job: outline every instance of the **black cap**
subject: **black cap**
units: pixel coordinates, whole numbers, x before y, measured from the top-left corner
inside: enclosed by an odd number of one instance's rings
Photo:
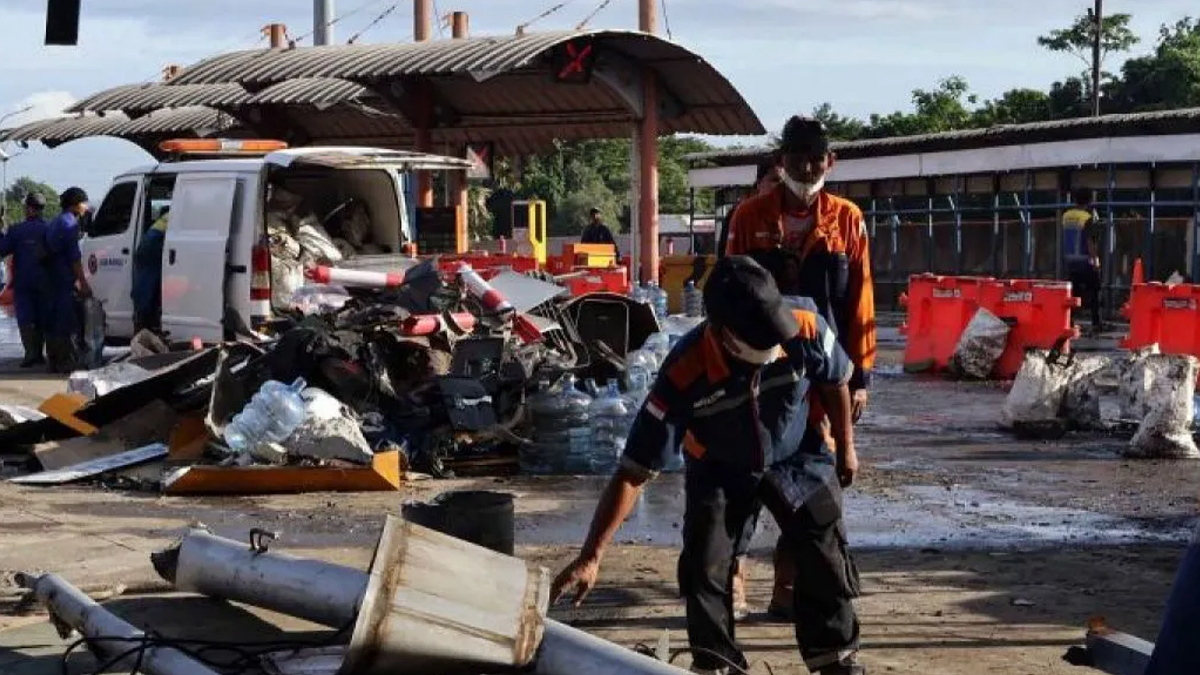
[[[25,195],[24,204],[27,207],[42,210],[46,208],[47,204],[45,197],[41,193],[35,192],[31,192]]]
[[[782,132],[779,151],[784,154],[801,154],[811,156],[820,156],[828,153],[830,145],[828,135],[823,123],[814,118],[793,116],[786,123]]]
[[[705,307],[711,324],[727,329],[752,348],[764,350],[780,344],[797,333],[798,324],[790,309],[786,306],[773,278],[767,271],[750,257],[736,255],[724,257],[717,262],[705,283],[704,290]]]
[[[82,188],[76,187],[70,187],[61,194],[60,199],[61,206],[65,209],[89,201],[87,194]]]

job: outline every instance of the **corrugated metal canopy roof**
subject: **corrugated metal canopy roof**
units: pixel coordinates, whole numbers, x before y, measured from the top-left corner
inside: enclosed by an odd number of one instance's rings
[[[34,122],[22,126],[0,131],[0,141],[39,141],[51,147],[74,140],[87,137],[104,136],[123,138],[142,144],[146,139],[175,134],[201,136],[224,132],[236,128],[236,122],[226,114],[216,110],[200,107],[190,107],[152,112],[146,116],[130,119],[121,113],[111,113],[104,116],[90,115],[64,117]]]
[[[577,121],[597,111],[589,105],[602,95],[612,107],[599,112],[619,112],[631,121],[632,113],[622,101],[595,79],[589,84],[554,84],[540,57],[568,41],[584,37],[594,40],[598,52],[653,67],[659,76],[660,87],[681,104],[682,113],[664,120],[664,130],[723,135],[757,135],[765,132],[760,121],[734,87],[713,67],[687,48],[656,36],[634,31],[596,30],[526,34],[522,36],[484,37],[411,43],[363,45],[359,44],[242,51],[215,56],[183,69],[166,87],[237,83],[253,91],[301,78],[329,78],[354,81],[402,98],[405,89],[390,86],[409,77],[423,77],[432,82],[437,96],[454,96],[454,111],[464,116],[498,107],[500,94],[512,88],[513,82],[536,72],[535,85],[525,93],[538,95],[537,113],[558,110],[574,113]],[[525,124],[538,124],[538,120],[524,120]]]
[[[1200,127],[1200,108],[1186,108],[1172,110],[1130,114],[1115,114],[1058,120],[929,134],[833,142],[831,147],[843,160],[951,150],[966,150],[998,146],[1110,137],[1195,133]],[[751,163],[767,159],[774,148],[762,146],[690,154],[684,158],[690,161],[703,161],[720,165]]]
[[[86,98],[64,111],[70,113],[119,111],[134,115],[165,108],[177,108],[200,105],[235,105],[244,103],[252,97],[241,85],[234,83],[199,85],[169,86],[160,82],[130,85],[123,85],[102,91]]]
[[[621,90],[628,66],[647,65],[658,72],[661,133],[761,134],[764,127],[742,97],[720,73],[690,50],[656,36],[632,31],[568,31],[561,32],[381,45],[343,45],[243,51],[216,56],[186,68],[166,83],[118,87],[101,92],[73,106],[72,110],[128,112],[131,116],[189,106],[204,106],[230,113],[242,126],[223,119],[221,128],[285,140],[293,144],[357,144],[393,147],[413,144],[413,77],[431,86],[438,118],[430,133],[435,144],[493,142],[500,154],[527,154],[550,149],[554,140],[629,137],[635,114]],[[586,83],[555,84],[545,55],[556,46],[583,37],[593,40],[603,72]],[[40,128],[21,127],[22,140],[40,140]],[[205,130],[210,126],[190,117],[187,122]]]

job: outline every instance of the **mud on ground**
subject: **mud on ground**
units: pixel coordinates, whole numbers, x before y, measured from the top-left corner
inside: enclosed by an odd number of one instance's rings
[[[877,379],[870,413],[860,426],[859,445],[865,471],[847,499],[848,522],[865,586],[860,602],[865,660],[875,673],[1036,675],[1084,672],[1060,661],[1068,646],[1080,643],[1087,619],[1102,614],[1114,626],[1153,640],[1174,572],[1194,519],[1200,465],[1183,462],[1128,462],[1118,457],[1122,439],[1072,436],[1053,443],[1017,442],[994,427],[1004,387],[899,376],[895,367]],[[519,554],[555,569],[569,560],[582,536],[603,480],[592,478],[416,481],[399,494],[317,495],[188,499],[78,487],[36,489],[0,484],[0,571],[54,571],[97,595],[120,593],[109,605],[127,619],[173,635],[272,634],[262,617],[286,631],[307,632],[315,628],[294,620],[215,602],[166,596],[167,586],[155,577],[147,557],[199,520],[224,536],[242,540],[252,526],[282,531],[277,550],[365,567],[385,514],[398,514],[403,499],[426,499],[445,489],[498,489],[517,493]],[[673,644],[684,645],[683,611],[674,579],[681,511],[679,476],[667,476],[654,485],[606,558],[600,585],[583,608],[555,607],[555,617],[628,646],[656,642],[662,630],[670,630]],[[0,580],[0,672],[22,675],[56,673],[63,643],[16,589]],[[737,628],[756,673],[802,672],[791,628],[754,617]],[[761,610],[769,599],[772,528],[767,524],[756,537],[749,589],[752,606]],[[73,672],[85,672],[86,657],[76,657]]]

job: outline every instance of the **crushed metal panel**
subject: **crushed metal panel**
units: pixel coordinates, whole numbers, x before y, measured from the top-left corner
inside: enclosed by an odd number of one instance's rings
[[[1143,675],[1148,665],[1154,649],[1154,643],[1125,633],[1113,631],[1089,632],[1085,639],[1091,667],[1110,675]]]
[[[80,480],[112,471],[167,457],[168,452],[167,445],[159,443],[133,450],[84,462],[58,470],[42,472],[10,479],[8,482],[31,485],[56,485]]]
[[[319,648],[282,651],[267,654],[262,657],[262,666],[267,675],[336,675],[346,656],[348,646],[333,646]]]
[[[499,273],[489,281],[493,288],[502,294],[513,306],[517,312],[527,312],[545,303],[554,298],[565,295],[568,291],[565,287],[543,281],[527,275],[508,270]]]

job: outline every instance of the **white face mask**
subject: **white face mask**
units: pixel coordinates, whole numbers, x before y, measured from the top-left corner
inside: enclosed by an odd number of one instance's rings
[[[721,335],[724,348],[735,358],[749,364],[756,365],[765,365],[777,360],[781,348],[777,345],[765,350],[756,349],[746,344],[727,330],[722,330]]]
[[[825,176],[823,175],[812,183],[803,183],[795,180],[785,171],[782,175],[783,182],[793,194],[804,200],[810,200],[818,194],[823,188],[825,184]]]

